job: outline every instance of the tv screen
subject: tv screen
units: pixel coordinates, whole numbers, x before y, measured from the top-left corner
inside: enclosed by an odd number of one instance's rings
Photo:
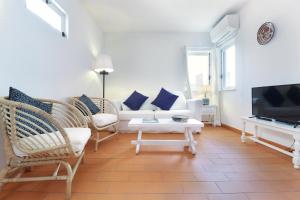
[[[285,85],[262,87],[258,87],[252,88],[252,114],[257,117],[261,117],[273,119],[284,122],[296,124],[299,124],[300,120],[300,84],[295,84],[291,85]]]

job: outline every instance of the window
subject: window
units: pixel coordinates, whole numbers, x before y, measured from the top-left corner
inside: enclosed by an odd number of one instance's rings
[[[236,85],[236,49],[234,44],[232,44],[226,47],[221,50],[222,62],[222,77],[221,75],[222,81],[222,89],[225,90],[230,90],[235,89]]]
[[[52,0],[26,0],[26,5],[27,9],[38,16],[46,22],[55,29],[61,32],[62,36],[65,37],[67,36],[67,16],[64,10],[58,5],[56,1]]]
[[[187,62],[188,72],[189,82],[191,90],[192,96],[194,98],[201,97],[201,92],[202,86],[205,86],[210,85],[210,52],[208,51],[187,51]]]

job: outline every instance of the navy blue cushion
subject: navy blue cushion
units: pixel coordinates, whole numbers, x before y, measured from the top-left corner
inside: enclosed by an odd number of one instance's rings
[[[44,103],[31,97],[20,91],[12,87],[10,87],[9,90],[9,100],[10,100],[23,103],[28,104],[35,107],[45,111],[46,112],[50,114],[51,114],[52,110],[52,104],[50,104]]]
[[[125,100],[127,101],[123,102],[124,104],[132,110],[139,110],[144,103],[149,97],[145,96],[142,94],[136,91],[135,91]]]
[[[31,130],[33,130],[37,131],[39,133],[44,133],[45,131],[50,132],[54,130],[55,131],[57,130],[51,125],[49,121],[42,116],[34,112],[27,109],[19,108],[17,110],[17,121],[20,122],[17,126],[21,129],[29,132],[34,135],[35,135],[34,131]],[[12,87],[10,87],[9,92],[9,100],[18,102],[30,105],[45,111],[46,112],[50,114],[51,114],[52,110],[52,104],[50,104],[44,103],[31,97],[16,89]],[[47,124],[46,125],[31,117],[24,114],[25,113],[31,115],[45,122]],[[29,121],[26,121],[19,118],[22,117]],[[19,111],[25,112],[23,114]],[[22,135],[25,136],[27,135]]]
[[[93,115],[97,114],[98,113],[101,111],[97,106],[90,98],[83,94],[83,95],[78,99],[86,105]]]
[[[173,94],[169,92],[163,88],[162,88],[159,93],[155,100],[151,103],[154,105],[158,107],[163,110],[170,110],[170,109],[175,102],[177,100],[178,96]]]

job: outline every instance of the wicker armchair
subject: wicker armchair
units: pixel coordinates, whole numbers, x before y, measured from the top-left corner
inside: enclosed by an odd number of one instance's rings
[[[88,122],[89,126],[93,131],[92,130],[93,135],[91,139],[95,141],[95,151],[99,150],[98,149],[98,144],[103,141],[108,139],[118,134],[119,117],[119,113],[117,108],[116,107],[112,102],[107,99],[100,98],[94,97],[89,97],[93,102],[101,111],[98,113],[94,115],[91,112],[85,104],[79,100],[79,97],[73,97],[72,99],[71,97],[72,104],[85,116]],[[100,132],[104,130],[109,128],[113,128],[114,132],[106,136],[101,137]]]
[[[30,105],[8,100],[2,97],[0,99],[0,123],[6,157],[6,175],[0,178],[0,183],[17,182],[52,180],[66,180],[66,199],[71,200],[71,193],[72,181],[79,165],[83,161],[84,153],[84,147],[91,135],[91,130],[87,128],[87,124],[82,114],[76,108],[71,105],[57,101],[49,100],[40,100],[45,103],[51,103],[53,106],[51,114]],[[54,164],[58,165],[52,176],[34,177],[12,177],[11,175],[17,171],[35,166],[45,165]],[[72,168],[66,159],[76,158],[77,162]],[[57,175],[62,165],[66,170],[66,175]]]

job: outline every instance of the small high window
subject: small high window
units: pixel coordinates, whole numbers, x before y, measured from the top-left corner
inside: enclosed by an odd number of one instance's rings
[[[54,0],[26,0],[26,5],[27,9],[31,11],[33,13],[38,16],[46,22],[52,27],[61,33],[63,37],[67,37],[68,19],[66,13],[58,3]]]
[[[236,85],[236,51],[235,44],[231,44],[231,45],[225,47],[221,50],[222,62],[222,77],[221,75],[222,81],[222,89],[225,90],[231,90],[235,89]]]

